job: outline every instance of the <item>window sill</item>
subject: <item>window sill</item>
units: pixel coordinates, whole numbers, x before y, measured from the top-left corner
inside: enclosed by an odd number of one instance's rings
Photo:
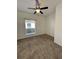
[[[36,33],[27,33],[26,35],[30,36],[28,35],[34,35]]]

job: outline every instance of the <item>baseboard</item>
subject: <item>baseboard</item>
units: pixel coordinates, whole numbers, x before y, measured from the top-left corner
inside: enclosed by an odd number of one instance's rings
[[[51,36],[47,34],[41,34],[39,35],[33,36],[25,38],[17,39],[18,40],[30,38],[35,37],[44,37],[50,39],[54,42],[54,37]]]
[[[60,43],[54,41],[54,43],[55,43],[60,46],[62,47],[62,44],[58,44]]]

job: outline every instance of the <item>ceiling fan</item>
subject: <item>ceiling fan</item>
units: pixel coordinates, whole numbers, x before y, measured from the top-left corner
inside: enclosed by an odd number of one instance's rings
[[[27,9],[31,9],[35,10],[34,14],[39,13],[43,14],[44,13],[40,10],[44,10],[49,8],[48,7],[44,7],[40,8],[40,4],[38,0],[34,0],[36,1],[36,8],[29,8]]]

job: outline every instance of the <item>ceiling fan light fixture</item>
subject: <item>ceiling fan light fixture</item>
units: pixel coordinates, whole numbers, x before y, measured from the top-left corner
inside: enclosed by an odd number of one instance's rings
[[[40,10],[44,10],[49,8],[47,7],[40,7],[40,4],[38,0],[34,0],[36,1],[36,8],[27,8],[29,9],[33,9],[34,10],[34,14],[39,13],[43,14],[44,13]]]
[[[39,13],[40,13],[40,9],[36,9],[36,12]]]

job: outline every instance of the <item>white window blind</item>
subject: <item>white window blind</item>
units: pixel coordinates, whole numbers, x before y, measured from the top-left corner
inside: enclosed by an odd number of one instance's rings
[[[35,21],[33,20],[25,20],[25,25],[26,33],[27,35],[34,34],[35,34]]]

